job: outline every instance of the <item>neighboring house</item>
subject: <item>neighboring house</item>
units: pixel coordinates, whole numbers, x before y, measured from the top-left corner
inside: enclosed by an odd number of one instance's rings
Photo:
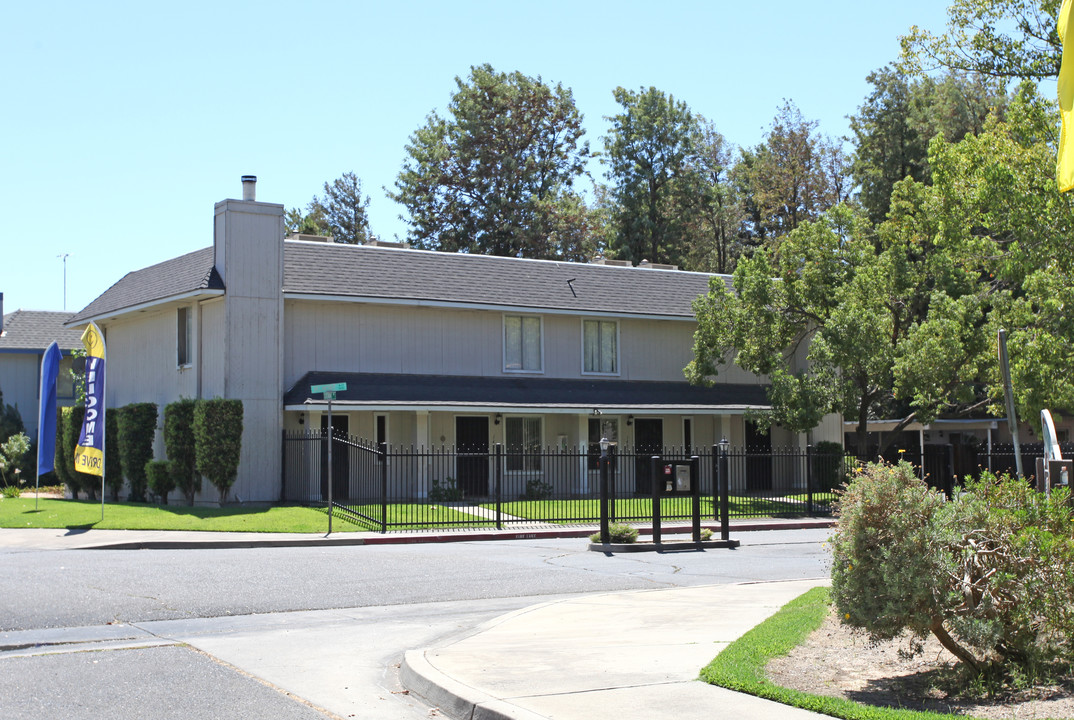
[[[806,438],[778,429],[763,439],[743,418],[748,409],[768,406],[762,379],[729,366],[713,388],[692,387],[683,378],[683,367],[691,360],[694,323],[691,303],[716,276],[669,270],[429,252],[397,247],[336,245],[323,239],[284,239],[282,205],[254,201],[251,182],[249,199],[217,202],[213,246],[126,275],[68,322],[74,328],[94,320],[105,333],[108,355],[108,402],[111,407],[147,400],[162,406],[181,397],[243,399],[245,420],[241,466],[233,494],[244,501],[272,501],[280,498],[282,431],[324,427],[326,404],[309,386],[344,381],[348,388],[334,400],[334,428],[379,444],[424,447],[451,445],[481,453],[497,442],[514,447],[586,447],[604,435],[617,442],[644,448],[709,446],[726,436],[735,445],[760,441],[802,446]],[[841,424],[833,417],[816,439],[840,439]]]
[[[41,359],[48,346],[54,341],[58,343],[62,356],[57,384],[57,399],[59,407],[74,405],[74,388],[71,372],[73,359],[70,352],[83,347],[80,340],[81,330],[64,326],[73,314],[65,312],[19,310],[5,315],[3,311],[3,294],[0,292],[0,391],[3,395],[3,403],[17,407],[30,439],[36,442],[39,410],[40,378]]]

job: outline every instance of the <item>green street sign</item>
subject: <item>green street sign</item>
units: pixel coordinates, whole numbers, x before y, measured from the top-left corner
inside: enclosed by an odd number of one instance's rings
[[[323,398],[327,400],[332,400],[336,399],[336,392],[332,391],[328,391],[323,393]]]
[[[347,384],[343,382],[338,383],[315,385],[311,386],[311,393],[315,394],[320,393],[333,393],[333,399],[334,397],[334,393],[340,391],[345,391],[347,388]]]

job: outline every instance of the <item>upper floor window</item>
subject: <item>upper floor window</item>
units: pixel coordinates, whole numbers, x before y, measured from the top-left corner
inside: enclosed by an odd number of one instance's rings
[[[583,373],[618,374],[618,322],[609,320],[583,320]]]
[[[508,371],[521,371],[538,372],[542,371],[542,323],[540,317],[515,315],[504,315],[504,368]]]
[[[190,307],[179,307],[177,314],[177,365],[181,367],[192,365],[192,325]]]

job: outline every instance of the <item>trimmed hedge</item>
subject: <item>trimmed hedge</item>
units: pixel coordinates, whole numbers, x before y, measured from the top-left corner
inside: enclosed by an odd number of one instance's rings
[[[79,492],[84,492],[89,499],[96,499],[96,494],[100,484],[100,477],[80,472],[75,469],[74,454],[81,432],[86,409],[82,406],[61,408],[61,416],[58,416],[58,426],[62,428],[62,450],[57,464],[62,463],[65,476],[64,480],[71,492],[73,497],[77,499]]]
[[[210,480],[220,493],[220,503],[225,505],[231,487],[236,477],[239,463],[243,428],[243,406],[241,400],[217,398],[210,400],[196,400],[194,415],[194,428],[197,471]]]
[[[118,409],[106,409],[105,413],[106,435],[105,460],[105,483],[113,501],[118,501],[124,480],[118,442]]]
[[[194,427],[194,414],[196,401],[192,399],[182,399],[164,406],[164,441],[174,480],[174,484],[185,496],[187,505],[193,505],[195,496],[201,489],[201,477],[197,472]]]
[[[130,488],[129,501],[134,502],[146,502],[146,493],[147,479],[145,469],[147,463],[153,459],[153,442],[156,430],[157,406],[153,403],[132,403],[118,409],[117,438],[121,466]]]
[[[165,460],[151,460],[144,465],[149,489],[156,495],[162,505],[167,505],[167,495],[176,487],[172,472],[171,464]]]

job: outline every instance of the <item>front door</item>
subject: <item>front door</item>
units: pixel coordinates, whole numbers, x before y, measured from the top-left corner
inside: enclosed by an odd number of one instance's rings
[[[652,455],[661,455],[663,448],[663,434],[662,419],[648,419],[640,418],[634,420],[635,452],[635,491],[638,495],[649,496],[652,492],[651,459]]]
[[[456,417],[457,484],[467,498],[482,498],[488,496],[489,474],[489,432],[488,417],[471,417]]]
[[[332,490],[333,502],[339,502],[349,497],[349,457],[348,446],[337,441],[332,447],[333,481]],[[327,500],[328,494],[327,480],[328,454],[327,436],[328,420],[327,414],[321,414],[321,421],[322,443],[320,484],[322,498]],[[349,416],[332,413],[333,438],[346,438],[349,434]]]
[[[753,421],[745,420],[746,438],[746,482],[748,491],[755,491],[770,490],[772,486],[772,450],[770,430],[763,430]]]

